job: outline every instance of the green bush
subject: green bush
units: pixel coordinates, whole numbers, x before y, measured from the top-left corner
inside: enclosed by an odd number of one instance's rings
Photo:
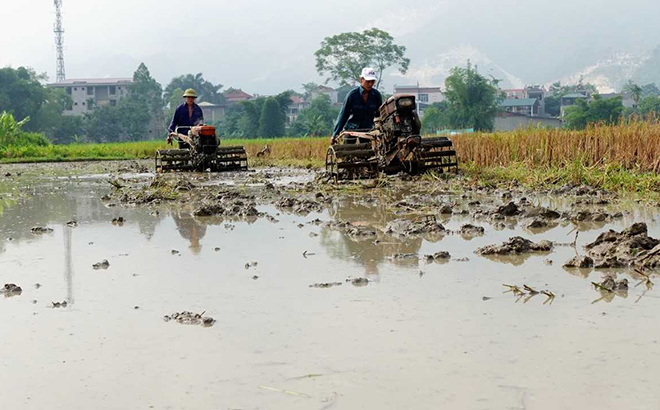
[[[46,146],[50,143],[46,137],[42,134],[22,131],[22,127],[29,121],[29,117],[17,122],[11,113],[3,111],[0,115],[0,147],[13,146],[29,146],[31,145]]]

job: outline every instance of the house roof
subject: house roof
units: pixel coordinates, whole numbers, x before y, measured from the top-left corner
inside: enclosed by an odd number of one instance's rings
[[[208,102],[204,101],[197,104],[201,107],[215,107],[218,105]]]
[[[570,94],[568,94],[561,97],[563,98],[589,98],[585,95],[580,93],[572,93]]]
[[[51,86],[63,86],[86,85],[125,85],[129,84],[133,82],[133,78],[87,78],[83,79],[67,79],[63,81],[49,84],[47,85]]]
[[[299,104],[304,102],[302,98],[298,96],[294,95],[292,95],[290,96],[291,104]]]
[[[331,92],[332,91],[336,91],[333,88],[322,85],[319,85],[318,90],[323,91]]]
[[[225,92],[224,95],[225,96],[227,100],[246,100],[252,98],[252,95],[249,94],[245,92],[240,89],[233,89],[233,90]]]
[[[502,107],[519,107],[530,106],[534,105],[537,101],[537,99],[535,98],[527,98],[525,99],[507,99],[501,102],[499,106]]]

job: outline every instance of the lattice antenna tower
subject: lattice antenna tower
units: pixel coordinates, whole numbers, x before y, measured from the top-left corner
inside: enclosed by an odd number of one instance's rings
[[[55,40],[57,53],[56,60],[57,58],[56,69],[56,82],[61,82],[66,79],[65,72],[64,60],[63,45],[63,35],[64,31],[62,25],[62,13],[61,15],[62,0],[54,0],[55,9],[56,13],[56,20],[54,26]]]

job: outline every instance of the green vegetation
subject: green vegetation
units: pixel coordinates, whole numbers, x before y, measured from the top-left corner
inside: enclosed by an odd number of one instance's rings
[[[12,114],[15,119],[20,120],[29,117],[30,121],[24,125],[24,130],[28,132],[41,132],[54,142],[63,143],[70,142],[75,139],[77,135],[81,135],[82,118],[63,117],[60,113],[73,102],[65,91],[46,88],[41,83],[46,80],[44,74],[39,75],[31,69],[23,67],[16,69],[8,67],[0,69],[0,112],[4,111]]]
[[[461,165],[461,169],[467,177],[474,178],[479,184],[494,186],[516,182],[532,188],[540,189],[561,186],[566,184],[587,185],[604,189],[614,192],[626,192],[644,194],[654,193],[654,198],[658,198],[660,194],[660,175],[652,172],[641,173],[626,169],[620,166],[608,165],[587,167],[578,160],[566,166],[546,166],[531,168],[522,162],[503,167],[499,166],[481,167],[472,162]]]
[[[11,114],[3,111],[0,115],[0,152],[8,147],[19,146],[45,146],[49,144],[49,142],[42,134],[27,132],[22,129],[29,121],[29,116],[17,122]]]
[[[410,61],[405,55],[406,47],[396,45],[392,36],[388,33],[377,28],[373,28],[360,32],[349,32],[327,37],[322,41],[320,49],[315,52],[316,62],[316,68],[320,76],[327,76],[326,82],[332,80],[344,85],[358,84],[362,68],[371,67],[376,70],[378,77],[376,88],[380,86],[383,72],[390,67],[395,67],[404,75],[407,71]]]
[[[604,99],[596,94],[593,101],[588,102],[584,99],[577,99],[575,104],[567,109],[565,114],[566,124],[569,129],[585,129],[588,125],[598,123],[609,125],[619,122],[623,113],[624,109],[621,96],[609,99]]]
[[[449,112],[449,104],[445,101],[441,102],[433,103],[431,107],[426,108],[423,113],[421,120],[422,126],[422,132],[425,134],[434,134],[438,131],[450,127]]]
[[[461,129],[473,128],[479,131],[492,131],[494,127],[494,119],[500,99],[500,94],[498,86],[498,80],[488,79],[478,73],[476,68],[468,62],[466,68],[454,67],[445,81],[445,94],[448,104],[448,117],[450,128]]]
[[[258,134],[260,138],[272,138],[284,135],[285,133],[284,123],[280,117],[280,106],[275,98],[270,97],[265,100],[262,108],[259,121],[259,127]]]
[[[334,127],[334,123],[339,113],[339,109],[332,106],[330,98],[326,95],[322,94],[313,100],[308,108],[303,109],[299,114],[297,119],[292,125],[289,131],[290,135],[295,136],[326,136],[331,135]]]
[[[249,138],[254,136],[258,136],[274,138],[286,136],[286,116],[291,100],[291,92],[287,91],[272,97],[260,97],[254,100],[242,101],[229,107],[226,113],[226,118],[221,122],[217,124],[219,133],[223,138]],[[265,105],[269,99],[268,108],[264,111]]]
[[[545,108],[546,114],[556,117],[559,117],[561,113],[561,98],[569,94],[578,93],[587,96],[597,93],[597,89],[593,84],[585,83],[580,79],[577,84],[571,85],[562,85],[561,82],[554,82],[549,88],[548,93],[545,99]]]
[[[224,85],[218,84],[216,85],[204,79],[201,72],[196,74],[189,74],[178,76],[172,79],[164,91],[164,97],[166,101],[176,101],[175,107],[182,102],[182,97],[183,91],[189,88],[193,88],[199,96],[199,100],[215,104],[221,104],[225,102],[225,97],[220,91]]]

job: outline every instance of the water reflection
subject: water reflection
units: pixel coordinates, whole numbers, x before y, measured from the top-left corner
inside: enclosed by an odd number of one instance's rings
[[[189,248],[193,254],[197,255],[201,252],[202,248],[200,241],[206,234],[207,225],[205,222],[201,222],[194,218],[193,214],[178,211],[172,212],[172,216],[178,231],[181,236],[190,242]]]
[[[354,239],[332,228],[324,227],[320,234],[320,244],[325,248],[331,258],[342,260],[351,259],[364,267],[364,272],[367,277],[374,277],[380,274],[379,266],[386,261],[395,260],[398,265],[411,266],[416,266],[419,262],[417,257],[401,257],[405,255],[417,255],[421,247],[423,240],[419,238],[398,239],[384,234],[380,231],[394,216],[383,206],[372,206],[346,201],[341,201],[334,203],[329,213],[335,221],[346,221],[356,225],[368,226],[374,228],[377,233],[376,240],[372,237],[366,240]]]
[[[70,304],[74,304],[75,302],[73,290],[73,272],[72,255],[72,242],[73,228],[68,227],[65,225],[63,226],[64,242],[64,252],[65,256],[64,261],[64,275],[66,286],[67,292],[67,296],[66,301]]]

